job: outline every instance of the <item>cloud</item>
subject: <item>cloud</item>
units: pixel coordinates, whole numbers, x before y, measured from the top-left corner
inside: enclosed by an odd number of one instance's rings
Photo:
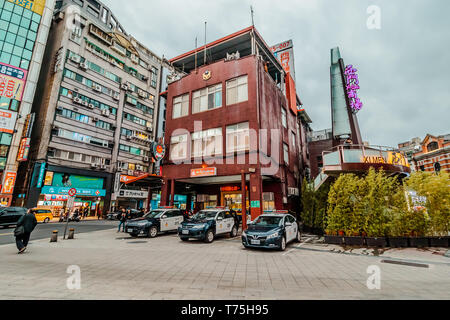
[[[283,1],[253,0],[237,0],[217,1],[197,0],[188,2],[172,0],[135,0],[125,3],[118,0],[104,0],[128,32],[157,54],[170,58],[193,49],[196,36],[200,47],[204,41],[204,22],[208,21],[207,42],[212,41],[251,25],[250,4],[254,10],[255,26],[269,45],[292,39],[294,43],[297,85],[300,97],[313,121],[313,128],[318,130],[331,127],[329,67],[330,63],[330,48],[339,46],[345,62],[358,67],[361,86],[360,95],[365,107],[358,115],[363,138],[373,144],[393,146],[417,136],[424,138],[426,133],[443,134],[450,132],[450,64],[447,59],[450,46],[450,21],[447,16],[450,11],[450,0],[435,0],[432,4],[419,0],[349,0],[343,1],[321,0],[287,0]],[[366,11],[369,5],[377,5],[381,10],[381,30],[368,30],[366,26],[368,15]]]

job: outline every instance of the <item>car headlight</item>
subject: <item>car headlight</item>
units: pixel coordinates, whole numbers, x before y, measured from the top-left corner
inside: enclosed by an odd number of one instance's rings
[[[277,233],[274,233],[268,236],[267,239],[267,240],[279,237],[279,232],[275,232]]]

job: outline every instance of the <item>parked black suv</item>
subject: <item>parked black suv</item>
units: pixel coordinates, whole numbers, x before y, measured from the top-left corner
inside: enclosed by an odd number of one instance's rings
[[[2,207],[4,208],[0,208],[0,226],[6,228],[11,226],[15,226],[20,218],[27,213],[27,209],[22,207]]]

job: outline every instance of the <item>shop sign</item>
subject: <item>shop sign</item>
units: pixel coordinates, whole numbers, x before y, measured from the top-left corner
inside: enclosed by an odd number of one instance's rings
[[[14,187],[17,174],[16,172],[6,172],[2,190],[1,194],[13,194]]]
[[[28,158],[30,147],[31,138],[22,138],[19,149],[17,159],[18,162],[28,161]]]
[[[220,188],[221,192],[232,192],[241,191],[241,187],[239,186],[225,186]]]
[[[131,180],[137,177],[133,176],[125,175],[121,175],[120,178],[120,182],[122,183],[126,183]]]
[[[16,112],[8,111],[0,111],[0,132],[3,132],[13,134],[17,118],[17,114]]]
[[[92,189],[80,188],[76,188],[77,192],[77,196],[97,196],[98,192],[98,196],[102,197],[106,196],[106,190],[104,189]],[[45,194],[49,194],[68,195],[69,193],[70,187],[54,187],[44,186],[42,189],[42,193]]]
[[[27,115],[22,135],[22,138],[31,138],[32,129],[34,124],[35,118],[35,113],[33,113]]]
[[[292,196],[299,196],[299,190],[298,188],[288,187],[288,194]]]
[[[388,151],[387,156],[363,156],[361,160],[362,163],[375,164],[384,164],[401,165],[406,167],[410,167],[409,163],[405,157],[401,153],[393,152],[389,152]]]
[[[130,190],[125,190],[121,189],[119,192],[119,197],[130,198],[143,198],[147,199],[148,197],[148,191]]]
[[[262,207],[260,205],[260,201],[251,201],[251,207],[254,208],[258,208]]]
[[[45,200],[48,201],[67,201],[69,198],[69,196],[67,195],[46,194],[44,197]]]
[[[53,182],[53,180],[54,172],[48,171],[47,172],[45,178],[44,185],[47,186],[51,186]]]
[[[43,181],[46,168],[46,163],[44,162],[45,163],[41,163],[40,168],[38,179],[37,186],[37,188],[41,188],[42,186]]]
[[[358,76],[357,71],[352,65],[348,65],[345,69],[347,95],[350,102],[350,106],[352,110],[355,114],[362,109],[363,104],[362,103],[358,97],[357,92],[360,89]]]
[[[293,46],[293,42],[292,40],[288,40],[288,41],[283,42],[272,47],[271,46],[271,51],[281,64],[286,72],[291,74],[292,77],[295,82],[295,70]]]
[[[42,16],[45,6],[46,0],[6,0],[8,1],[32,11]]]
[[[155,160],[158,161],[162,160],[165,156],[166,152],[166,148],[164,144],[160,143],[153,143],[152,152]]]
[[[10,99],[14,99],[18,101],[22,100],[25,85],[26,81],[27,72],[26,70],[9,65],[0,63],[0,97],[4,97]]]
[[[217,168],[213,167],[209,167],[205,168],[191,169],[191,174],[189,175],[193,178],[202,177],[217,176]]]

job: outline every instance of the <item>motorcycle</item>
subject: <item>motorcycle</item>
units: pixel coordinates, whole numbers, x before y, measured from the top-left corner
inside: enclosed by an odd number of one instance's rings
[[[80,217],[78,213],[71,213],[69,217],[69,222],[80,222]],[[67,222],[67,215],[65,216],[61,216],[59,220],[59,222]]]

